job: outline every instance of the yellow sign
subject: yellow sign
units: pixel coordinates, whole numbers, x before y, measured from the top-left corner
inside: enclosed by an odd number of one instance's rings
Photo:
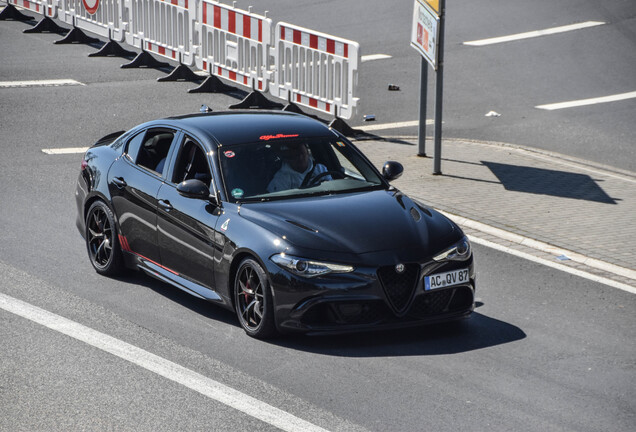
[[[424,1],[429,7],[433,9],[434,13],[435,11],[438,16],[440,15],[439,3],[439,0],[424,0]]]

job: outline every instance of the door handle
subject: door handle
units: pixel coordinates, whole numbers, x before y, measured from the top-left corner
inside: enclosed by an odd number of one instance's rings
[[[113,183],[119,188],[123,188],[127,186],[127,184],[123,178],[121,177],[114,177],[112,180]]]
[[[173,209],[173,207],[170,203],[169,201],[160,199],[158,202],[159,206],[165,209],[165,210],[169,210]]]

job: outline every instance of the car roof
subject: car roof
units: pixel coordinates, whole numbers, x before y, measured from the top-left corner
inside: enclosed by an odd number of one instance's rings
[[[221,146],[225,146],[244,143],[251,143],[270,138],[334,136],[336,135],[328,126],[314,119],[298,114],[278,111],[274,112],[268,111],[234,111],[226,112],[201,113],[168,118],[161,120],[161,123],[167,123],[201,136],[205,136],[214,140]]]

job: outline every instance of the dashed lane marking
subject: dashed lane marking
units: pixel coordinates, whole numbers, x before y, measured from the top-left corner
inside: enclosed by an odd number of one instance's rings
[[[555,110],[567,108],[577,107],[596,104],[612,102],[635,98],[636,98],[636,91],[632,91],[634,92],[630,92],[607,96],[577,100],[569,101],[565,102],[548,104],[535,106],[535,108],[546,110]]]
[[[75,147],[71,148],[54,148],[42,149],[42,152],[52,155],[70,154],[74,154],[83,153],[87,151],[89,147]]]
[[[472,41],[464,42],[463,45],[476,46],[482,46],[513,41],[560,33],[577,30],[585,28],[597,26],[605,24],[605,22],[593,21],[587,21],[587,22],[539,30],[504,36]]]
[[[108,335],[10,296],[0,293],[0,308],[109,353],[184,386],[199,393],[280,429],[286,431],[304,431],[327,432],[323,428],[299,418],[289,413],[243,393],[223,384],[161,357]]]
[[[37,87],[65,86],[85,86],[85,84],[75,80],[71,79],[55,79],[51,80],[42,80],[20,81],[0,81],[0,88],[14,88]]]
[[[372,55],[365,55],[361,56],[361,62],[363,63],[365,62],[378,60],[389,59],[393,57],[391,55],[381,54],[374,54]]]
[[[389,123],[368,125],[358,126],[356,128],[364,131],[368,131],[381,130],[402,128],[409,127],[415,127],[419,125],[419,120],[413,120],[415,121],[410,121]],[[426,125],[430,125],[434,124],[434,120],[430,119],[426,119]]]

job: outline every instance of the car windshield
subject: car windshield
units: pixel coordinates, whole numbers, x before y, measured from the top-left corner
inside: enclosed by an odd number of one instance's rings
[[[314,195],[351,192],[385,187],[385,183],[375,170],[348,141],[325,137],[321,138],[301,139],[270,137],[264,136],[260,142],[228,146],[220,148],[219,158],[226,190],[230,201],[238,202],[293,198],[305,195]]]

